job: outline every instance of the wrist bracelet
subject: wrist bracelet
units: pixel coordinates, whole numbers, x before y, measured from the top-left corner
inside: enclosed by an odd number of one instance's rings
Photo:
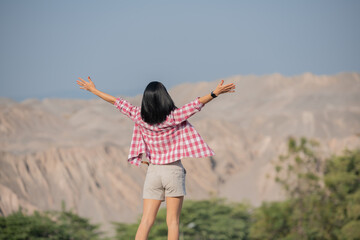
[[[213,92],[212,90],[211,95],[214,99],[215,98],[217,97]]]

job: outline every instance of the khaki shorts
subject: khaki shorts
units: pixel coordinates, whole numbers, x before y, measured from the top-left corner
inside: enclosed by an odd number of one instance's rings
[[[155,199],[164,201],[166,196],[167,197],[186,196],[185,180],[186,174],[186,170],[182,164],[180,159],[176,161],[168,164],[164,164],[160,165],[150,164],[148,167],[144,184],[143,193],[143,199]]]

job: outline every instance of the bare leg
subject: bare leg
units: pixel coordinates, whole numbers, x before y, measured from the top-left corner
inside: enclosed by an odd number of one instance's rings
[[[143,204],[143,213],[141,221],[136,234],[135,240],[146,240],[150,231],[151,228],[154,223],[157,213],[161,203],[161,200],[151,199],[144,199]]]
[[[184,197],[185,196],[181,196],[179,197],[166,197],[166,201],[167,213],[166,220],[168,228],[168,240],[178,240],[179,238],[179,223],[181,210]]]

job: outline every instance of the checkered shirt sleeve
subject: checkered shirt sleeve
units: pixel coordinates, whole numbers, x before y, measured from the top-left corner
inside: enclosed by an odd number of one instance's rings
[[[122,113],[128,117],[135,122],[130,147],[130,151],[128,157],[128,161],[132,164],[139,166],[141,165],[142,152],[144,152],[144,148],[145,148],[143,139],[137,123],[136,122],[139,120],[140,116],[140,108],[131,104],[131,103],[124,99],[120,97],[115,100],[114,106]]]
[[[131,103],[124,99],[120,97],[118,98],[117,98],[114,104],[115,107],[121,112],[125,115],[127,116],[134,121],[136,121],[140,115],[140,108],[131,104]]]
[[[175,124],[179,124],[187,119],[196,113],[199,112],[204,105],[204,104],[199,101],[199,97],[198,96],[195,100],[187,104],[186,104],[180,108],[174,110],[171,115],[175,123]]]

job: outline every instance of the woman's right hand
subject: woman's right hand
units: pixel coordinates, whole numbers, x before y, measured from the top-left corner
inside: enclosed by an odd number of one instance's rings
[[[233,83],[231,83],[224,85],[223,86],[224,80],[221,80],[221,81],[217,86],[215,90],[212,92],[217,96],[224,93],[231,92],[235,92],[235,84]]]
[[[233,83],[228,84],[224,85],[223,86],[224,80],[221,80],[221,81],[217,86],[213,93],[217,96],[221,94],[231,92],[235,92],[235,84]],[[203,104],[205,104],[212,100],[214,98],[210,95],[212,94],[208,94],[204,96],[200,98],[199,97],[199,102]]]

